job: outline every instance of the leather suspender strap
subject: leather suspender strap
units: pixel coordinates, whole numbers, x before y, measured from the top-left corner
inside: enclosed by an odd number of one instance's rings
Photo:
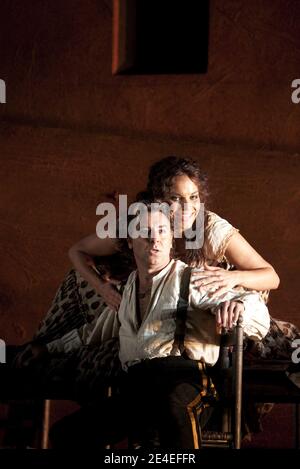
[[[191,273],[191,267],[186,267],[183,273],[181,278],[179,299],[177,304],[176,315],[176,325],[174,337],[174,341],[171,353],[171,355],[176,355],[179,349],[181,356],[184,352],[184,340],[185,336],[186,324],[187,311],[189,303],[189,289]]]

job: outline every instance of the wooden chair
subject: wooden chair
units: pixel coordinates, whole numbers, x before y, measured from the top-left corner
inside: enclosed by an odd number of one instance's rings
[[[239,324],[235,329],[233,336],[223,336],[219,360],[219,371],[221,378],[221,395],[220,404],[223,408],[222,415],[222,432],[202,431],[202,447],[225,447],[239,449],[241,445],[241,432],[242,400],[252,405],[260,403],[288,403],[294,405],[295,448],[300,448],[300,390],[288,377],[286,373],[292,362],[288,360],[281,360],[257,359],[249,361],[243,360],[243,331]],[[230,344],[234,344],[232,353]]]
[[[220,397],[217,405],[221,410],[221,431],[201,431],[201,447],[205,448],[212,447],[220,447],[240,449],[241,445],[241,423],[242,401],[242,382],[243,360],[243,329],[239,322],[231,334],[222,334],[219,359],[212,376],[215,380]]]

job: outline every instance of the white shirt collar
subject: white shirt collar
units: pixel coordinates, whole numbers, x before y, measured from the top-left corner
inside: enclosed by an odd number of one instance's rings
[[[175,259],[171,259],[169,263],[161,270],[155,275],[152,278],[152,284],[153,286],[163,277],[167,274],[172,267],[175,261],[173,260]],[[133,284],[136,281],[138,273],[138,270],[135,270],[129,282],[128,281],[129,285],[128,286]]]

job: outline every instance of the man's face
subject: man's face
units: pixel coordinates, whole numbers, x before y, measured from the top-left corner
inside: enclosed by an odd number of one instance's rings
[[[168,217],[160,211],[155,211],[152,213],[146,213],[140,216],[140,228],[142,236],[128,241],[129,246],[133,249],[134,256],[138,267],[143,266],[150,269],[159,270],[165,267],[170,262],[170,253],[172,246],[173,235]]]

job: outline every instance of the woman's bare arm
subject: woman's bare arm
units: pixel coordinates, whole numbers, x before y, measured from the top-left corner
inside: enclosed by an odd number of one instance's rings
[[[236,274],[237,284],[245,287],[246,288],[257,290],[259,291],[277,289],[279,285],[280,281],[279,277],[273,267],[247,242],[243,236],[236,232],[232,237],[225,252],[225,255],[229,262],[236,266]]]
[[[69,257],[74,267],[87,282],[95,289],[98,294],[100,294],[108,305],[115,309],[119,306],[121,296],[111,283],[100,278],[95,269],[95,266],[93,258],[96,256],[107,256],[115,254],[118,250],[116,240],[108,238],[102,239],[98,238],[95,233],[84,238],[72,246],[69,250]]]
[[[237,270],[228,271],[218,267],[206,266],[202,272],[197,272],[193,273],[193,279],[194,285],[205,291],[213,289],[212,297],[218,297],[225,293],[229,289],[239,286],[259,291],[269,290],[278,288],[280,280],[273,267],[258,254],[255,250],[239,233],[235,233],[230,240],[226,250],[225,255],[228,261],[235,266]]]

